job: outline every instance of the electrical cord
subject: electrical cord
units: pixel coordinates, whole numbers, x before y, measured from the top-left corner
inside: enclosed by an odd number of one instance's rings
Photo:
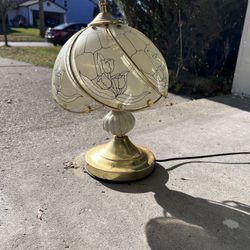
[[[182,160],[199,159],[205,158],[220,157],[224,156],[239,155],[246,155],[250,154],[250,152],[235,152],[233,153],[223,153],[219,154],[203,155],[199,156],[183,157],[170,158],[164,159],[156,159],[156,162],[164,162],[173,161]]]

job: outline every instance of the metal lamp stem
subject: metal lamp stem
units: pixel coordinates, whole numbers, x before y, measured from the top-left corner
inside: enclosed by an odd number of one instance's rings
[[[134,145],[125,134],[132,130],[135,124],[135,119],[131,112],[117,111],[112,110],[106,115],[103,121],[103,129],[115,136],[106,144],[95,146],[86,153],[86,168],[89,174],[93,176],[101,179],[119,182],[130,181],[134,181],[142,178],[148,175],[153,171],[155,158],[153,154],[147,149],[143,147]],[[76,165],[82,165],[77,163],[82,157],[75,159]]]

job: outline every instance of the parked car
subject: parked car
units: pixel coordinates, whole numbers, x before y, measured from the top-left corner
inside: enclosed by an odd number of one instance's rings
[[[55,46],[58,45],[62,45],[73,35],[81,29],[87,26],[85,25],[87,24],[77,23],[65,23],[54,27],[55,28],[49,28],[46,30],[45,37],[47,41],[48,42],[54,44]]]

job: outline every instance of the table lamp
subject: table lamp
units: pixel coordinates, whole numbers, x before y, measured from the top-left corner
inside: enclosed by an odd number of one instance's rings
[[[100,179],[119,182],[138,180],[148,175],[153,171],[155,159],[153,153],[144,147],[134,145],[126,134],[134,128],[135,119],[132,113],[152,106],[163,97],[167,97],[168,87],[168,71],[166,63],[162,55],[152,42],[143,34],[120,20],[113,17],[107,10],[107,4],[105,0],[99,0],[100,12],[97,16],[88,26],[72,36],[62,48],[55,62],[52,79],[52,94],[57,103],[67,110],[74,112],[91,112],[103,105],[112,110],[103,118],[103,129],[115,135],[108,143],[96,146],[85,153],[86,168],[89,174]]]

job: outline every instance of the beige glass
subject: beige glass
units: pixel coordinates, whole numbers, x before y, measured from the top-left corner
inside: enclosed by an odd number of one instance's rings
[[[142,109],[152,105],[162,97],[167,95],[168,83],[168,70],[164,59],[159,51],[150,40],[141,33],[125,24],[110,24],[90,27],[81,32],[70,41],[66,57],[67,68],[66,69],[74,85],[83,96],[86,93],[98,102],[114,109],[125,110],[130,111]]]
[[[82,112],[88,112],[100,106],[100,104],[98,104],[88,95],[86,93],[80,92],[74,86],[68,76],[65,67],[65,54],[71,41],[73,41],[77,34],[69,39],[65,45],[61,49],[59,53],[55,62],[52,75],[52,94],[53,98],[57,101],[57,103],[68,111],[81,113]]]

